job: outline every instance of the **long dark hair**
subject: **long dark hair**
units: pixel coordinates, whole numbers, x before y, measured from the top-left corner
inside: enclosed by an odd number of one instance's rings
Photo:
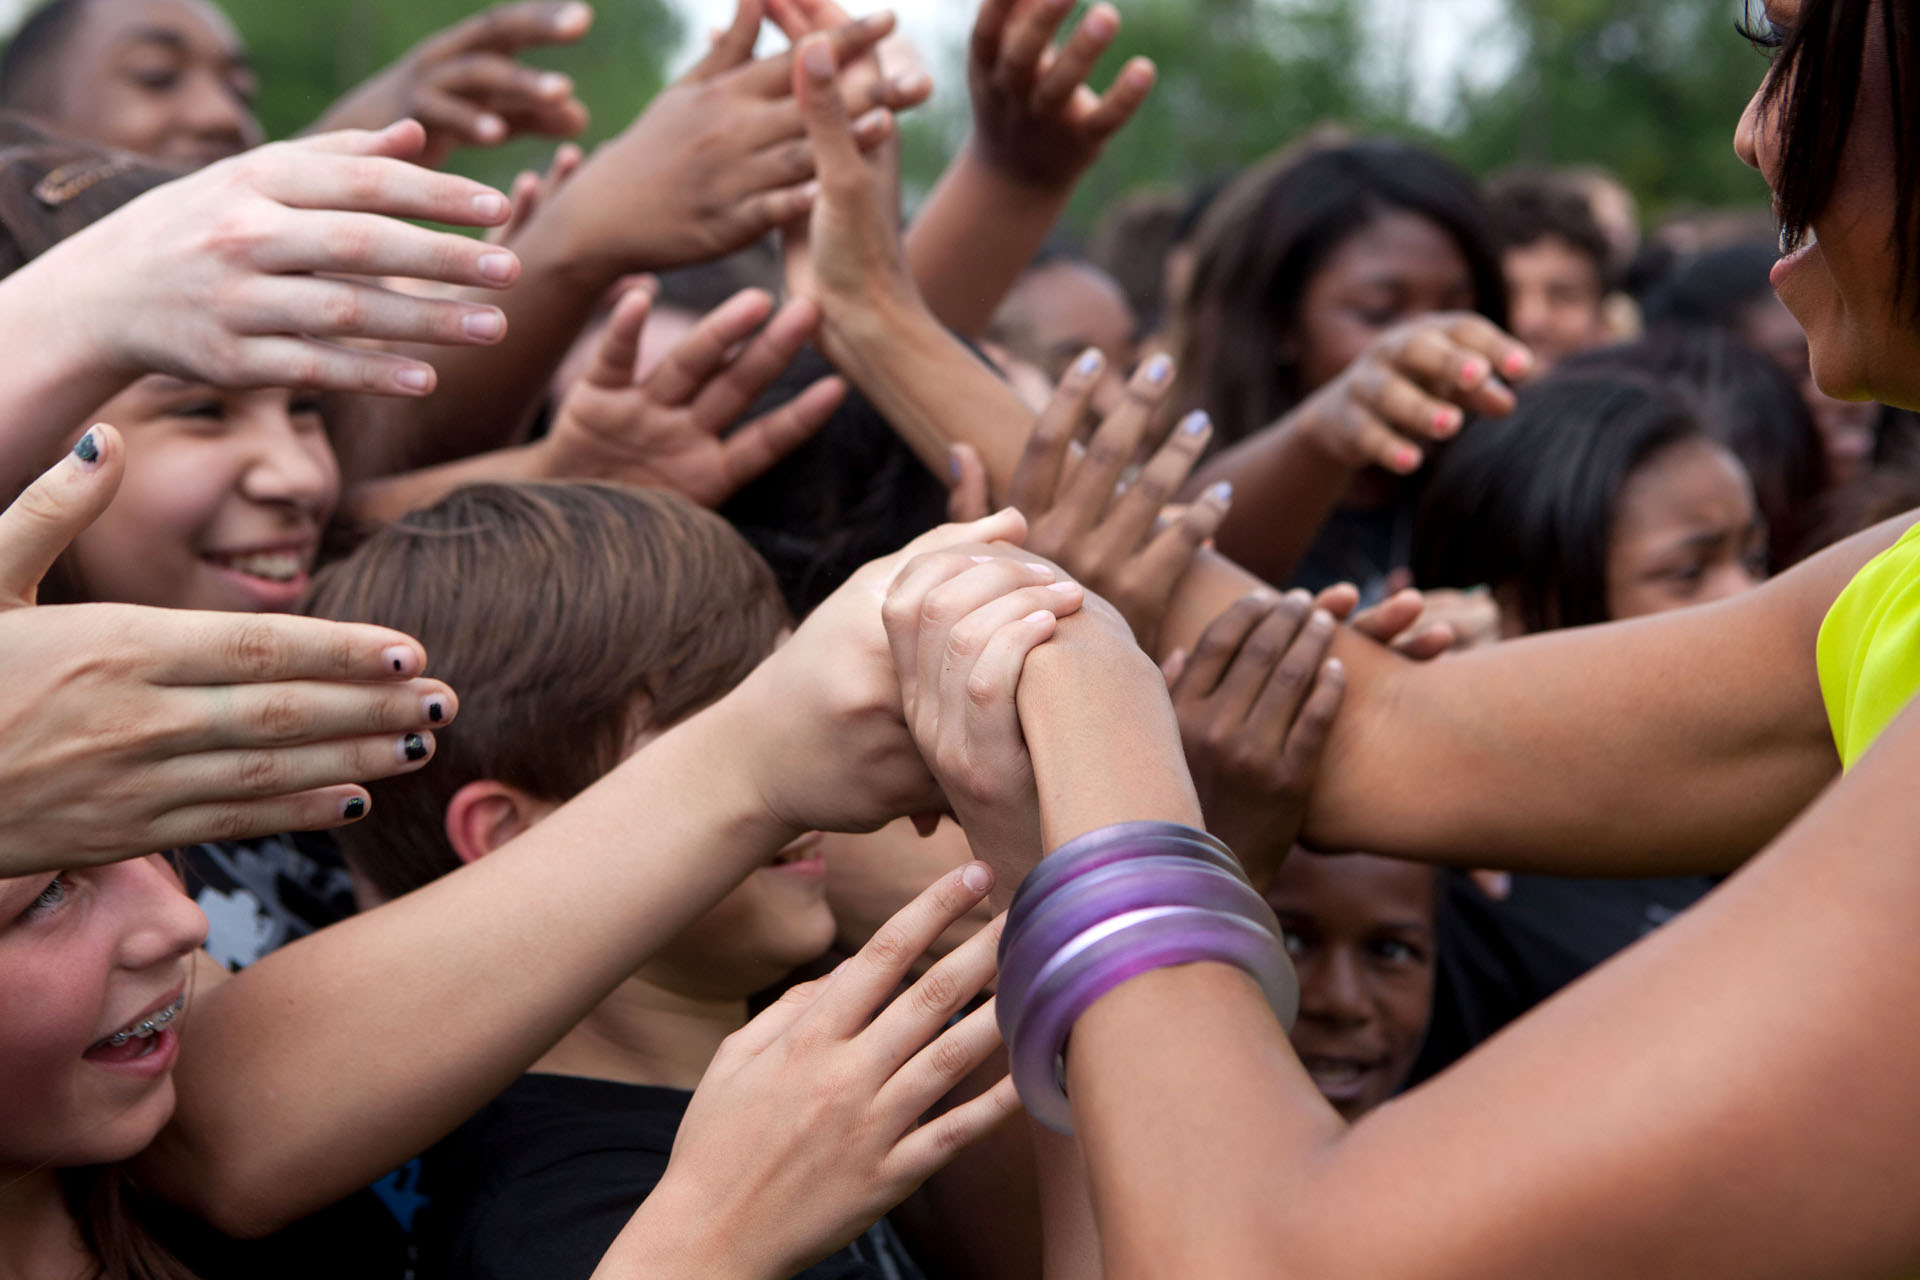
[[[1249,172],[1218,198],[1198,234],[1196,267],[1181,326],[1182,402],[1212,413],[1218,443],[1229,443],[1252,434],[1293,408],[1312,388],[1301,386],[1295,368],[1276,357],[1277,336],[1294,328],[1307,285],[1341,244],[1388,212],[1404,211],[1429,219],[1451,235],[1465,258],[1474,284],[1475,309],[1504,326],[1505,288],[1500,255],[1472,178],[1430,151],[1401,141],[1375,139],[1285,154]]]
[[[1858,103],[1873,13],[1877,8],[1889,87],[1896,202],[1893,242],[1899,295],[1920,311],[1920,282],[1914,278],[1920,237],[1920,150],[1913,134],[1920,119],[1920,76],[1913,65],[1915,19],[1912,4],[1891,0],[1806,0],[1797,23],[1784,34],[1762,98],[1764,109],[1778,113],[1784,144],[1775,194],[1785,239],[1798,243],[1831,198]],[[1758,39],[1771,43],[1773,32],[1749,31]],[[1767,23],[1750,15],[1749,28]]]
[[[142,1222],[137,1209],[143,1197],[123,1165],[105,1165],[59,1170],[58,1178],[66,1205],[97,1268],[91,1275],[98,1280],[197,1280],[195,1273],[173,1255]]]
[[[1523,392],[1511,416],[1474,421],[1437,459],[1415,519],[1413,568],[1419,587],[1491,587],[1516,610],[1527,633],[1607,621],[1607,562],[1619,494],[1632,472],[1656,452],[1681,441],[1708,436],[1705,426],[1686,398],[1642,374],[1613,373],[1557,375]]]

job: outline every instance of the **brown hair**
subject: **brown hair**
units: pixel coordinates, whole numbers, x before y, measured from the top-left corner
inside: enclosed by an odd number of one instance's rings
[[[54,136],[18,115],[0,112],[0,279],[9,275],[65,238],[103,218],[140,195],[176,177],[177,173],[127,153]]]
[[[68,1209],[87,1248],[95,1260],[93,1276],[105,1280],[197,1280],[193,1272],[162,1246],[140,1220],[138,1209],[143,1199],[123,1164],[58,1170],[58,1180]]]
[[[458,789],[478,779],[499,780],[556,803],[571,798],[614,767],[638,729],[669,725],[723,696],[769,653],[788,619],[770,569],[725,520],[674,495],[593,482],[471,486],[374,533],[352,555],[322,571],[307,611],[315,616],[391,626],[419,638],[430,655],[431,671],[461,693],[461,720],[440,738],[438,757],[423,771],[369,785],[374,803],[368,820],[339,833],[347,859],[382,895],[399,896],[461,866],[443,831],[446,806]]]

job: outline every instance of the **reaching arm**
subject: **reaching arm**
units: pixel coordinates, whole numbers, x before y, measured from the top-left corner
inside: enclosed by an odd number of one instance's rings
[[[1317,844],[1470,864],[1569,873],[1651,875],[1737,866],[1806,804],[1837,768],[1814,675],[1814,641],[1820,621],[1847,579],[1898,532],[1890,525],[1850,541],[1738,600],[1656,618],[1537,637],[1415,665],[1343,628],[1332,646],[1348,675],[1347,694],[1307,818],[1306,837]],[[930,316],[901,267],[896,239],[832,94],[811,93],[802,78],[823,180],[796,289],[822,304],[822,347],[931,467],[944,467],[951,442],[971,444],[1004,495],[1033,427],[1033,414]],[[1159,651],[1189,648],[1209,621],[1262,583],[1219,555],[1201,551],[1176,593],[1160,629]]]

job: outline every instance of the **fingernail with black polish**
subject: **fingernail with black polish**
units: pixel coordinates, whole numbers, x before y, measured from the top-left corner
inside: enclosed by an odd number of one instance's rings
[[[77,442],[72,451],[82,464],[90,467],[98,462],[100,455],[98,443],[93,432],[88,430]]]
[[[424,736],[420,734],[408,734],[403,739],[401,744],[403,755],[408,762],[417,762],[426,758],[429,752],[427,742]]]
[[[431,723],[441,723],[445,717],[445,709],[444,704],[439,698],[429,698],[424,705],[424,711]]]
[[[367,811],[367,801],[362,797],[356,796],[348,799],[343,806],[342,815],[347,821],[353,821],[361,819]]]

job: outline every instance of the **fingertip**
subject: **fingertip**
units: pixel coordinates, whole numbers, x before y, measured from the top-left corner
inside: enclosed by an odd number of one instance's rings
[[[967,864],[960,872],[960,878],[965,887],[975,894],[983,896],[991,890],[994,882],[994,876],[991,868],[982,862],[975,861]]]
[[[580,0],[572,0],[558,11],[553,22],[553,30],[558,35],[567,38],[577,38],[585,33],[591,26],[595,16],[594,8]]]
[[[817,84],[823,84],[832,80],[837,70],[837,62],[830,38],[820,32],[806,36],[800,43],[798,61],[806,77]]]

